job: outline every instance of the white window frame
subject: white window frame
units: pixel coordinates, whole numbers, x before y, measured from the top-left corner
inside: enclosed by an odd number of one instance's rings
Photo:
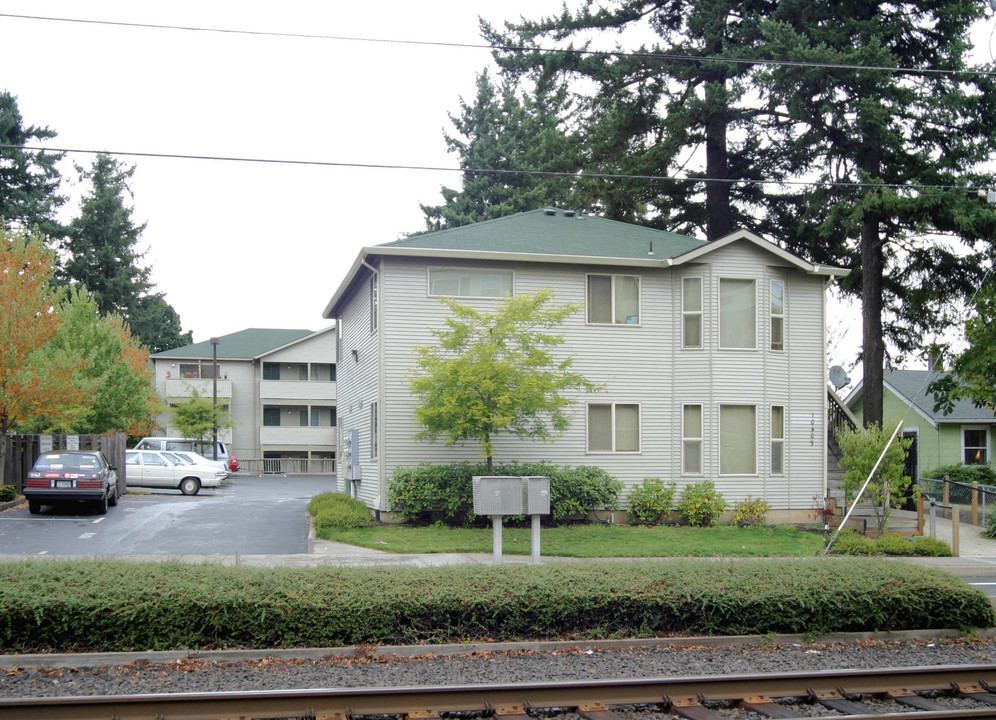
[[[970,465],[965,462],[966,458],[966,451],[972,449],[976,450],[980,449],[985,452],[985,458],[983,463],[972,463],[973,465],[978,464],[985,464],[989,463],[991,459],[990,446],[990,436],[989,427],[985,425],[963,425],[960,432],[961,440],[961,465]],[[965,433],[970,430],[975,430],[982,431],[985,436],[985,447],[971,446],[967,446],[965,440]]]
[[[769,286],[769,348],[774,352],[784,352],[787,344],[786,335],[786,318],[787,312],[786,284],[784,280],[778,279],[771,279]],[[773,302],[775,284],[781,285],[781,292],[782,304],[781,313],[776,313]],[[781,347],[778,348],[774,347],[774,327],[776,319],[781,321]]]
[[[585,293],[586,299],[585,318],[586,324],[601,327],[639,327],[642,323],[642,276],[637,274],[615,273],[587,273],[585,277]],[[617,278],[635,278],[637,291],[637,323],[615,322],[616,287]],[[610,322],[595,322],[590,319],[590,308],[591,304],[590,293],[590,281],[591,277],[610,277]]]
[[[769,468],[771,476],[782,476],[786,475],[786,461],[787,457],[785,452],[787,435],[787,411],[785,405],[771,405],[769,412],[769,423],[770,449]],[[776,407],[780,409],[782,418],[781,437],[776,439],[774,432],[774,416]],[[779,450],[781,465],[781,469],[776,471],[774,467],[775,449],[777,446]]]
[[[378,458],[379,445],[378,442],[379,420],[378,409],[378,401],[372,401],[369,406],[370,445],[370,459],[374,460]]]
[[[681,334],[682,340],[682,349],[703,349],[704,345],[704,279],[700,276],[690,276],[682,278],[681,306],[682,310],[681,316],[682,318]],[[691,280],[698,280],[699,311],[689,311],[685,309],[685,302],[687,286],[686,283]],[[695,317],[697,316],[699,328],[699,343],[696,345],[689,344],[685,335],[686,322],[686,318]]]
[[[371,333],[375,332],[378,326],[379,304],[379,292],[378,273],[372,273],[370,280],[370,329]]]
[[[717,343],[720,350],[744,351],[757,351],[758,347],[758,289],[759,283],[755,276],[721,276],[716,284],[717,302],[716,311],[718,324]],[[753,284],[754,294],[754,346],[723,346],[723,319],[722,296],[722,286],[724,281],[748,281]]]
[[[683,403],[681,407],[682,438],[681,451],[681,474],[684,476],[702,476],[704,473],[704,455],[703,451],[705,419],[704,410],[704,405],[701,403]],[[685,410],[690,407],[698,407],[700,415],[699,436],[690,436],[685,425]],[[699,469],[696,473],[688,470],[685,463],[687,445],[692,442],[698,442],[698,465]]]
[[[725,477],[758,477],[758,407],[756,403],[742,402],[723,402],[718,404],[718,416],[719,432],[718,439],[719,451],[717,456],[718,464],[717,475]],[[754,470],[750,473],[723,473],[723,439],[722,420],[724,407],[741,407],[752,407],[754,410]]]
[[[462,267],[440,266],[429,266],[426,273],[426,292],[428,297],[446,297],[491,300],[498,300],[515,296],[516,274],[514,270],[502,268]],[[508,275],[511,279],[511,288],[508,295],[472,295],[441,293],[433,293],[432,273],[436,271],[448,271],[473,275],[478,274],[483,276],[490,275]]]
[[[610,402],[586,402],[585,429],[586,453],[603,455],[614,454],[636,455],[642,453],[642,431],[643,427],[642,416],[642,404],[631,402]],[[610,428],[612,450],[590,450],[590,410],[591,406],[607,406],[611,408],[610,417],[611,421]],[[636,407],[637,411],[637,450],[616,450],[617,443],[616,410],[617,406]]]

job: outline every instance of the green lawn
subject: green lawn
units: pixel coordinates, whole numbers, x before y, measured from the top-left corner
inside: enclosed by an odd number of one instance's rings
[[[612,557],[813,556],[823,549],[822,536],[786,526],[741,528],[730,526],[703,528],[665,526],[653,527],[588,524],[546,528],[541,532],[541,548],[543,556],[590,557]],[[394,525],[355,529],[320,528],[315,532],[319,538],[397,553],[490,553],[492,549],[492,528],[451,528],[444,526],[417,527]],[[505,527],[503,531],[503,553],[527,555],[532,551],[530,529]]]

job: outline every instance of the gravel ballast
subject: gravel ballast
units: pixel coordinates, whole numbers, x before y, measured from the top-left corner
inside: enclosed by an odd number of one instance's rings
[[[673,644],[602,644],[490,649],[483,645],[469,653],[437,654],[420,647],[413,656],[370,647],[359,647],[344,655],[284,652],[252,657],[218,653],[192,654],[162,662],[154,652],[124,664],[110,664],[93,667],[66,665],[72,658],[46,665],[36,659],[18,665],[18,656],[5,656],[0,663],[0,697],[36,697],[265,690],[350,687],[395,687],[522,683],[565,680],[770,673],[839,669],[869,669],[929,665],[988,664],[996,655],[996,637],[925,639],[867,640],[803,643],[745,640],[719,645]]]

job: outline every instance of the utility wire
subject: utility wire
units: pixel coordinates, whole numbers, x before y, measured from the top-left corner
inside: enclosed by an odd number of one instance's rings
[[[920,185],[913,187],[907,184],[894,184],[869,182],[801,180],[768,180],[737,178],[720,178],[589,172],[568,172],[481,168],[464,168],[418,165],[385,164],[231,156],[103,150],[25,145],[0,144],[0,150],[26,150],[44,152],[95,155],[100,154],[115,156],[287,165],[417,171],[448,172],[489,175],[540,176],[585,179],[635,180],[680,182],[804,186],[850,188],[883,188],[921,191],[926,190],[959,190],[967,192],[977,192],[986,188],[958,185]]]
[[[305,33],[247,30],[179,25],[130,22],[0,13],[0,17],[30,20],[134,28],[254,36],[405,45],[484,50],[517,53],[538,53],[543,54],[562,53],[589,56],[641,58],[655,60],[817,68],[852,70],[867,70],[928,75],[996,76],[996,71],[878,66],[753,58],[728,57],[662,53],[642,53],[619,51],[606,51],[501,45],[360,37]]]

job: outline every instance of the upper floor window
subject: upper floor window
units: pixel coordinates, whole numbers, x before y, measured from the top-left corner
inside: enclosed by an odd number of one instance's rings
[[[683,319],[682,332],[682,348],[702,348],[702,278],[694,277],[687,277],[682,280],[682,315]]]
[[[639,276],[619,275],[589,275],[587,279],[587,322],[598,324],[640,324],[640,280]]]
[[[280,363],[263,362],[263,380],[280,380]]]
[[[720,306],[720,348],[745,349],[755,349],[757,332],[756,327],[756,284],[754,279],[721,278],[719,282]]]
[[[263,408],[263,426],[280,426],[281,424],[280,408]]]
[[[513,294],[513,285],[514,277],[512,270],[461,268],[429,268],[428,272],[429,296],[477,297],[502,298]]]
[[[179,363],[179,378],[214,378],[213,368],[214,369],[213,362],[208,360],[191,363]]]
[[[780,280],[772,280],[770,288],[770,346],[771,350],[779,351],[784,350],[785,295],[785,282]]]
[[[638,404],[626,404],[616,403],[598,404],[592,403],[587,406],[588,414],[588,452],[640,452],[640,408]]]

